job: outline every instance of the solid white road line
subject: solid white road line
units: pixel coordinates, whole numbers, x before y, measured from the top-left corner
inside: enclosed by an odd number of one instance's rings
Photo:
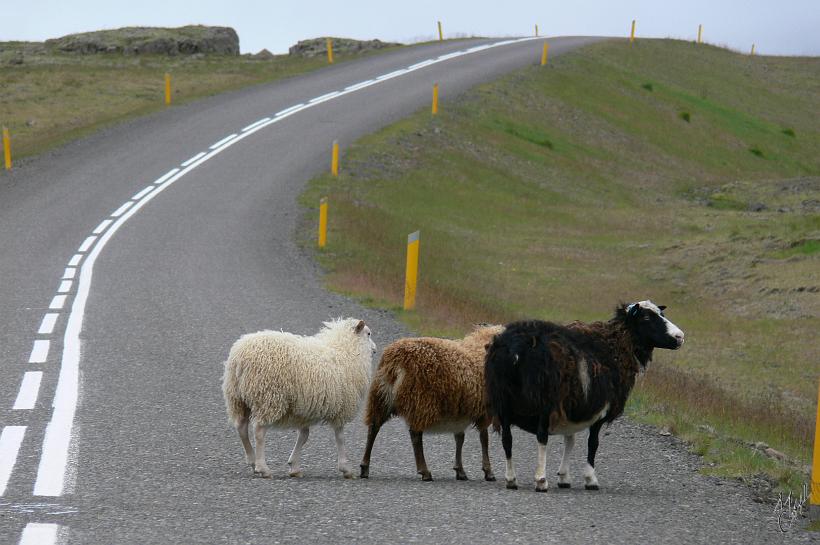
[[[67,295],[56,295],[52,300],[49,306],[49,309],[56,310],[62,309],[65,303]]]
[[[97,235],[103,232],[112,222],[112,220],[108,219],[106,219],[101,222],[92,232],[92,233]]]
[[[0,434],[0,498],[4,495],[9,480],[18,455],[19,450],[26,428],[25,426],[5,426]]]
[[[73,279],[76,273],[76,268],[70,267],[66,268],[65,267],[64,275],[63,273],[62,279]]]
[[[381,81],[389,79],[405,74],[409,69],[400,69],[389,73],[381,75],[376,78],[377,81]]]
[[[222,139],[210,146],[210,149],[213,150],[221,146],[234,138],[239,135],[235,133],[234,133]]]
[[[97,238],[96,236],[88,236],[81,245],[78,250],[80,252],[86,252],[93,244]]]
[[[347,92],[352,92],[374,84],[376,83],[376,80],[371,79],[346,87],[344,91]]]
[[[38,330],[38,334],[44,335],[48,335],[52,333],[59,315],[58,313],[46,313],[44,316],[40,326]]]
[[[313,104],[326,101],[337,96],[339,93],[338,91],[334,91],[309,100],[309,104]]]
[[[120,216],[126,211],[134,204],[132,201],[129,201],[125,203],[114,212],[110,216],[116,218]]]
[[[275,117],[282,116],[296,111],[304,107],[305,105],[304,103],[300,103],[298,104],[290,107],[280,111],[275,114]]]
[[[66,293],[70,291],[71,287],[72,287],[73,281],[69,280],[63,280],[58,288],[57,292],[60,293]]]
[[[82,259],[83,256],[79,254],[75,254],[71,259],[68,264],[69,266],[76,267]]]
[[[245,132],[254,128],[270,120],[269,116],[264,118],[259,120],[241,129],[241,132]]]
[[[29,360],[29,363],[43,363],[47,361],[50,344],[50,340],[35,340],[33,346]]]
[[[159,185],[163,183],[170,178],[178,173],[181,170],[178,168],[174,168],[153,182],[154,185]]]
[[[44,523],[28,523],[25,528],[17,545],[54,545],[57,541],[60,526],[56,524]]]
[[[152,191],[153,191],[154,187],[153,185],[149,185],[142,190],[135,194],[132,198],[134,201],[138,201],[144,197],[146,195]]]
[[[187,167],[201,158],[206,155],[206,152],[199,152],[199,153],[187,160],[182,163],[181,164],[182,167]]]
[[[25,373],[22,381],[18,395],[13,406],[13,410],[29,410],[33,408],[36,402],[43,373],[40,371],[30,371]]]

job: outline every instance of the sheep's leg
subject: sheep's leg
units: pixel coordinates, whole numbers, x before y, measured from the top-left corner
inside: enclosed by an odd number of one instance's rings
[[[507,422],[502,422],[502,445],[505,453],[506,461],[506,470],[505,472],[506,488],[511,489],[518,489],[517,485],[516,474],[512,458],[512,436],[510,424]]]
[[[298,478],[303,476],[300,461],[302,449],[309,437],[309,427],[299,428],[296,442],[287,463],[289,467],[289,476]]]
[[[588,490],[599,490],[599,485],[595,471],[594,466],[595,457],[599,443],[599,433],[604,421],[600,420],[592,425],[589,430],[587,461],[583,474],[585,482],[585,488]]]
[[[368,429],[368,434],[366,447],[360,467],[361,470],[360,475],[361,478],[369,478],[369,469],[371,454],[376,437],[381,427],[384,423],[386,421],[374,416],[372,421]]]
[[[465,437],[464,431],[461,432],[454,434],[456,445],[456,456],[454,469],[456,473],[456,480],[469,480],[464,470],[462,460],[462,450]]]
[[[536,431],[536,436],[538,444],[538,456],[535,474],[535,490],[538,492],[547,492],[549,486],[546,477],[546,463],[547,453],[548,431],[548,420],[546,415],[542,415],[539,419],[538,425]]]
[[[570,455],[574,447],[575,441],[575,435],[564,435],[564,449],[561,464],[558,471],[558,488],[571,488],[571,478],[569,472],[569,463]]]
[[[257,422],[255,426],[255,458],[254,471],[259,474],[264,478],[271,478],[272,474],[265,460],[265,441],[266,427]]]
[[[487,427],[480,428],[480,440],[482,452],[482,469],[483,469],[486,481],[495,481],[496,479],[493,473],[489,457],[488,448],[489,450],[489,436]]]
[[[253,469],[255,465],[254,460],[255,456],[253,447],[250,441],[248,432],[250,419],[248,415],[242,415],[237,422],[236,427],[246,454],[246,461],[251,468]]]
[[[339,426],[334,428],[337,451],[337,469],[343,473],[344,478],[349,479],[354,477],[349,464],[346,453],[344,442],[344,433],[343,435],[344,425]]]
[[[415,431],[411,429],[410,434],[414,452],[417,469],[417,471],[422,477],[422,481],[432,481],[433,479],[425,461],[423,449],[423,442],[422,437],[423,433],[419,431]]]

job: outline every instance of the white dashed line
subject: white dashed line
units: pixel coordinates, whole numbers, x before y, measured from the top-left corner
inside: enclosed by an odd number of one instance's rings
[[[52,300],[49,306],[49,309],[56,310],[62,309],[65,303],[67,295],[56,295]]]
[[[34,341],[32,351],[29,359],[29,363],[43,363],[47,361],[50,344],[50,340],[38,340],[40,339]]]
[[[239,135],[235,133],[217,142],[210,146],[210,149],[213,150],[219,147],[233,139]]]
[[[97,238],[96,236],[90,236],[85,239],[85,240],[81,245],[78,250],[80,252],[86,252],[93,244]]]
[[[26,428],[25,426],[5,426],[0,434],[0,497],[4,495],[9,480],[18,455],[19,449],[23,439]]]
[[[298,104],[290,107],[280,111],[275,114],[275,117],[283,116],[294,112],[306,106],[303,102]]]
[[[408,67],[408,71],[414,71],[419,69],[430,65],[437,61],[433,60],[435,59],[429,59],[415,64]]]
[[[190,165],[200,159],[206,155],[206,152],[201,152],[187,160],[182,163],[181,164],[182,167],[186,167]]]
[[[72,267],[66,267],[64,271],[62,278],[63,279],[73,279],[75,276],[76,272],[76,268]]]
[[[28,523],[24,529],[18,545],[53,545],[57,542],[60,526],[56,524],[46,523]]]
[[[58,288],[57,293],[66,293],[70,291],[73,284],[73,281],[69,280],[63,280]]]
[[[126,211],[134,204],[132,201],[129,201],[125,203],[114,212],[110,216],[116,218],[120,216]]]
[[[106,219],[101,222],[92,232],[94,234],[98,235],[104,231],[112,222],[112,220],[110,219]]]
[[[181,170],[178,168],[174,168],[153,182],[154,185],[159,185],[163,183],[170,178],[178,173]]]
[[[52,333],[59,315],[58,313],[48,313],[44,315],[44,316],[40,326],[38,330],[38,334],[44,335],[48,335]]]
[[[140,191],[131,198],[135,201],[138,201],[153,190],[155,186],[151,185],[149,185]]]
[[[242,132],[246,132],[270,120],[269,116],[264,118],[259,120],[245,127],[240,131]]]
[[[345,92],[352,92],[374,84],[376,83],[376,80],[367,80],[363,82],[358,83],[354,85],[349,86],[345,88]]]
[[[25,373],[21,384],[19,392],[12,410],[30,410],[35,406],[43,373],[40,371],[30,371]]]
[[[68,263],[68,265],[72,267],[76,267],[82,259],[83,256],[79,254],[75,254]]]
[[[309,100],[309,104],[314,104],[326,101],[339,95],[339,91],[334,91]]]
[[[401,69],[390,73],[378,76],[376,79],[377,81],[381,81],[394,78],[395,77],[405,74],[409,70],[405,69]]]

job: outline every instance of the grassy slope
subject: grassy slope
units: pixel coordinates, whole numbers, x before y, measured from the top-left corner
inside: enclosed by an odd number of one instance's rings
[[[325,57],[304,58],[281,55],[269,60],[256,60],[245,57],[212,55],[171,57],[158,55],[125,56],[116,54],[79,55],[55,52],[24,56],[24,64],[15,65],[0,61],[0,124],[10,128],[14,160],[39,153],[108,125],[164,108],[164,73],[172,73],[173,103],[178,104],[219,93],[295,75],[328,65]],[[15,50],[25,48],[25,44],[4,43],[4,57],[11,58]],[[340,62],[360,56],[347,54],[336,54],[334,61]]]
[[[424,111],[360,141],[343,157],[340,178],[320,177],[312,182],[302,203],[315,208],[321,195],[330,195],[330,244],[320,256],[331,287],[396,310],[417,332],[458,335],[471,323],[534,316],[560,321],[605,319],[617,301],[650,298],[670,306],[669,316],[687,332],[687,343],[680,352],[662,352],[632,397],[631,415],[667,427],[693,441],[697,450],[719,464],[710,471],[740,475],[765,474],[791,486],[803,478],[803,467],[787,468],[746,447],[750,441],[763,441],[803,463],[808,463],[820,362],[816,332],[820,323],[820,213],[820,59],[752,57],[683,42],[644,40],[635,44],[605,43],[557,58],[545,70],[535,66],[479,88],[444,109],[434,120]],[[418,311],[402,313],[405,236],[421,228],[421,266]],[[313,235],[313,223],[305,228],[305,241]]]

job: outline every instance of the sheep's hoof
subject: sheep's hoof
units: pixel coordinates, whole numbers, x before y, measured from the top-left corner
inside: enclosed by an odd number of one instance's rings
[[[360,468],[361,468],[360,473],[360,478],[365,479],[369,478],[369,466],[367,465],[361,465]]]
[[[259,476],[263,478],[272,478],[272,472],[267,468],[263,468],[265,469],[254,469],[254,473]]]
[[[419,472],[422,478],[422,481],[428,481],[426,482],[433,481],[433,479],[431,474],[428,470],[428,472]]]
[[[535,491],[538,492],[547,492],[548,490],[548,484],[545,478],[544,479],[540,479],[536,481],[535,486]]]
[[[517,490],[518,488],[516,480],[511,480],[513,481],[506,481],[506,488],[512,490]]]
[[[303,472],[300,470],[296,470],[298,471],[290,471],[288,475],[293,478],[299,478],[303,477]]]
[[[567,489],[571,488],[571,483],[559,482],[558,485],[558,487],[563,489]]]
[[[485,471],[485,478],[484,476],[485,481],[489,481],[492,482],[496,481],[496,477],[494,475],[492,471]]]
[[[342,471],[344,479],[355,479],[356,477],[353,473],[353,472],[348,470],[346,471]]]
[[[456,472],[456,479],[459,480],[464,481],[469,480],[467,475],[463,468],[454,468]]]
[[[589,485],[585,485],[585,489],[587,490],[598,491],[599,489],[599,485],[597,484],[593,484]]]

